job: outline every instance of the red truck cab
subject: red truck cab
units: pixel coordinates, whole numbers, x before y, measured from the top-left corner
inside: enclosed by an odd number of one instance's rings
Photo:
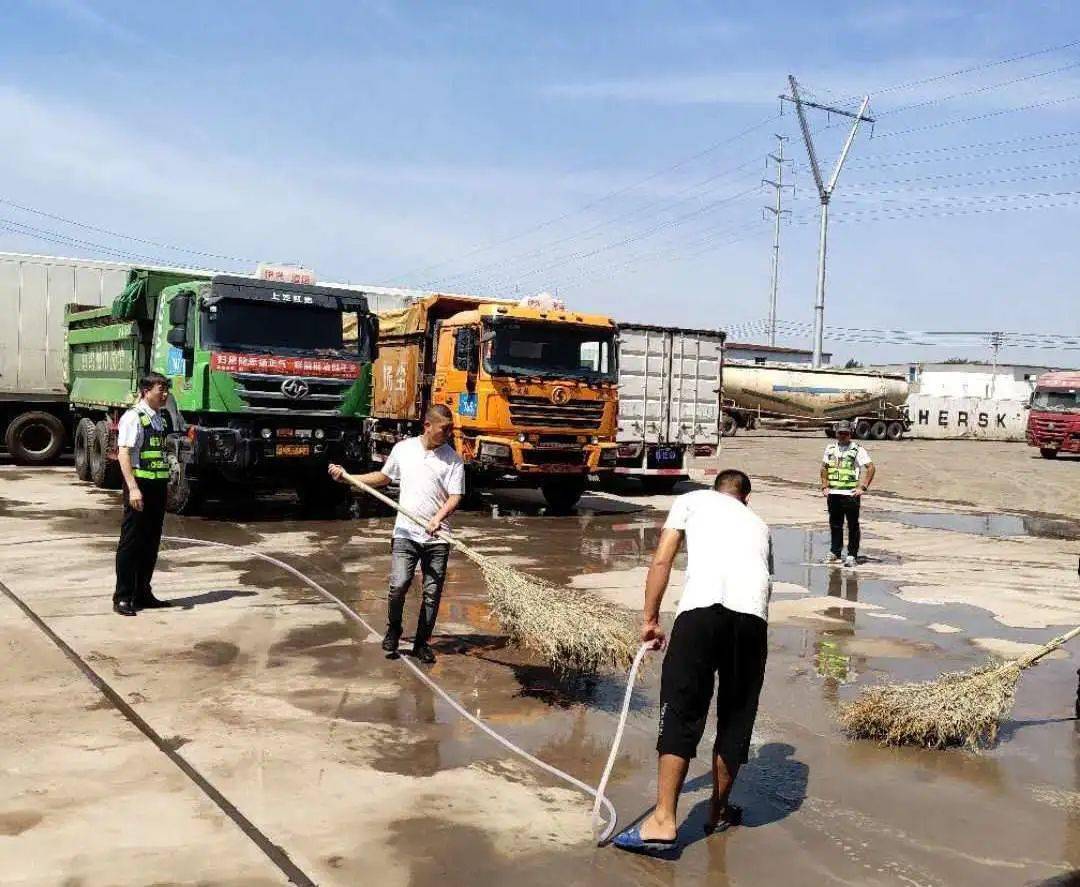
[[[1027,425],[1027,440],[1030,446],[1038,447],[1043,458],[1055,458],[1059,452],[1080,454],[1080,371],[1061,371],[1048,373],[1039,376],[1031,399]]]

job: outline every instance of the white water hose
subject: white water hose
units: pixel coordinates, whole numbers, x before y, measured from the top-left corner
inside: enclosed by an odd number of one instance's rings
[[[629,673],[617,730],[599,785],[595,789],[573,776],[541,760],[518,746],[471,713],[410,659],[399,656],[399,661],[412,671],[417,678],[439,696],[459,714],[510,751],[554,777],[569,784],[595,799],[592,811],[593,832],[598,845],[602,845],[613,835],[617,822],[617,815],[614,807],[604,793],[615,762],[626,724],[634,685],[640,665],[652,645],[644,642],[637,652]],[[343,601],[314,580],[281,560],[245,547],[225,543],[187,537],[163,536],[164,541],[207,546],[239,551],[272,564],[296,577],[336,606],[349,618],[364,626],[371,634],[379,635],[375,628]],[[607,821],[599,828],[601,806],[607,812]]]

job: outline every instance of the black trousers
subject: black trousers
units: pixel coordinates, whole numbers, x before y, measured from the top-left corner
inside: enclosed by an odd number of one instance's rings
[[[719,604],[685,611],[676,617],[662,667],[659,730],[656,748],[659,754],[671,754],[687,759],[693,758],[705,729],[709,706],[715,685],[717,728],[713,752],[723,760],[731,775],[747,760],[767,659],[767,622],[759,617],[730,610]]]
[[[116,554],[116,583],[113,600],[117,602],[122,600],[129,601],[136,605],[152,596],[151,582],[158,555],[165,513],[167,481],[139,480],[139,487],[143,497],[143,508],[140,512],[131,507],[128,492],[125,485],[123,496],[124,509],[119,542]]]
[[[846,518],[848,528],[848,555],[855,558],[858,554],[861,537],[859,518],[861,503],[861,496],[829,494],[827,498],[830,529],[831,533],[831,552],[838,557],[842,554],[844,535],[844,523]]]
[[[450,545],[443,543],[424,545],[404,537],[393,537],[391,546],[392,556],[388,598],[388,629],[400,636],[403,629],[402,622],[405,599],[418,564],[422,574],[422,602],[413,643],[418,647],[428,642],[433,631],[438,613],[446,572]]]

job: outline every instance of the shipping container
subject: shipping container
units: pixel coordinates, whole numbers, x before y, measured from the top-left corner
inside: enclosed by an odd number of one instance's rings
[[[672,488],[678,481],[688,477],[688,459],[694,455],[706,456],[715,454],[721,438],[719,391],[723,371],[725,332],[634,324],[619,324],[619,402],[617,436],[618,456],[615,472],[638,477],[647,488],[656,491]]]

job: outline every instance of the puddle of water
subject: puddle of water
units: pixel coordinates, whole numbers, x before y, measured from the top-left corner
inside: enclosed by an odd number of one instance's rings
[[[1069,540],[1080,539],[1080,524],[1066,520],[1009,514],[983,513],[975,514],[925,513],[915,512],[886,511],[873,513],[872,517],[896,522],[913,527],[937,529],[953,532],[993,537],[1007,537],[1026,536]]]

